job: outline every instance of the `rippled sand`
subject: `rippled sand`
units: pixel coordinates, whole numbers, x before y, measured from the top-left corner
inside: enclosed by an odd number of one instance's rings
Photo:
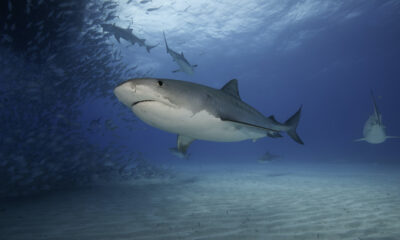
[[[1,203],[0,212],[0,239],[19,239],[23,240],[48,239],[97,239],[157,239],[161,240],[174,239],[241,239],[271,239],[276,240],[301,239],[396,240],[400,239],[400,175],[359,171],[355,173],[338,171],[316,172],[289,171],[284,169],[273,169],[256,166],[246,168],[240,167],[227,169],[223,167],[213,168],[194,169],[175,179],[143,181],[113,186],[100,186],[83,189],[58,192],[36,197],[32,199]]]

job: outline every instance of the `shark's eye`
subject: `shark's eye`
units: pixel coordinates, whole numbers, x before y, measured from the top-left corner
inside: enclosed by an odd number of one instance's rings
[[[159,86],[162,86],[163,84],[163,82],[159,80],[158,83]]]

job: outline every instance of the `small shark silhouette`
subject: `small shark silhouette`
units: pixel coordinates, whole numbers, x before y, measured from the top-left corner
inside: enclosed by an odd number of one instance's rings
[[[400,137],[396,136],[386,136],[385,126],[383,125],[382,120],[382,115],[379,111],[372,91],[371,89],[371,95],[373,103],[374,109],[374,113],[369,117],[364,126],[363,133],[364,137],[362,138],[354,140],[357,141],[365,141],[372,144],[376,144],[383,143],[386,139],[391,138],[400,138]]]
[[[159,45],[160,44],[152,45],[148,45],[144,42],[147,40],[137,37],[134,33],[133,35],[132,29],[128,28],[122,28],[113,24],[101,24],[103,31],[109,32],[109,33],[113,34],[116,40],[120,43],[121,38],[129,42],[133,45],[137,44],[140,46],[144,46],[146,49],[149,54],[150,50],[155,47]]]
[[[191,65],[185,57],[182,51],[181,54],[180,54],[176,52],[170,48],[169,47],[167,43],[166,37],[164,31],[163,33],[164,39],[166,47],[167,52],[179,66],[179,69],[173,71],[173,73],[180,72],[184,72],[190,75],[194,73],[194,68],[198,66],[196,65]]]
[[[281,156],[272,154],[268,152],[266,152],[259,160],[260,163],[268,163],[280,158],[281,158]]]

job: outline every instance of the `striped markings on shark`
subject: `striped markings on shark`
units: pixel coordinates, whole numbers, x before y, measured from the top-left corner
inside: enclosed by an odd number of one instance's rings
[[[179,80],[147,78],[138,78],[123,82],[114,89],[114,93],[120,102],[128,107],[143,121],[153,127],[172,133],[178,134],[177,147],[169,150],[174,154],[183,158],[187,157],[187,150],[190,144],[196,139],[209,141],[224,142],[231,142],[262,138],[268,136],[274,138],[282,137],[281,132],[286,132],[296,143],[303,144],[296,131],[300,118],[301,108],[284,123],[280,123],[272,116],[266,117],[255,109],[241,100],[238,89],[238,83],[236,79],[231,80],[220,89],[216,89],[203,85]]]
[[[114,24],[101,24],[103,31],[108,32],[114,35],[115,39],[120,43],[121,38],[129,42],[133,45],[137,44],[142,47],[145,47],[148,53],[150,53],[150,50],[155,47],[159,45],[160,44],[152,45],[148,45],[145,43],[146,39],[143,39],[138,37],[133,33],[131,28],[124,28],[117,26]]]
[[[194,65],[190,64],[188,60],[185,57],[182,51],[179,55],[179,53],[169,48],[164,31],[163,33],[164,39],[166,47],[167,52],[178,65],[179,67],[179,69],[172,71],[174,73],[179,72],[183,72],[188,74],[191,75],[194,73],[194,68],[198,66],[195,63]]]
[[[355,141],[365,141],[372,144],[376,144],[383,143],[386,139],[393,138],[400,138],[400,137],[396,136],[387,136],[386,133],[385,128],[387,128],[383,125],[382,118],[382,114],[379,112],[373,92],[371,91],[371,97],[373,102],[374,112],[371,116],[370,115],[364,126],[363,133],[363,138],[356,139]]]

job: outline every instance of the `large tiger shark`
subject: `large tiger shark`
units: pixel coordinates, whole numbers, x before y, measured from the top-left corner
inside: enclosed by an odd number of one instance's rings
[[[225,84],[220,90],[194,83],[178,80],[150,78],[138,78],[123,82],[114,89],[114,93],[121,102],[128,107],[144,122],[156,128],[169,132],[178,134],[176,151],[185,155],[190,144],[196,139],[221,142],[230,142],[261,138],[267,136],[275,138],[282,137],[279,132],[286,132],[296,143],[304,144],[296,132],[301,112],[301,108],[284,123],[280,123],[272,116],[266,117],[252,107],[241,100],[238,90],[238,81],[234,79]]]
[[[372,144],[376,144],[383,143],[386,139],[393,138],[400,138],[400,137],[394,136],[386,136],[385,126],[383,125],[382,120],[382,115],[379,111],[372,91],[371,90],[371,95],[373,103],[374,111],[374,113],[369,117],[364,126],[363,133],[364,137],[356,140],[354,141],[365,141]]]

